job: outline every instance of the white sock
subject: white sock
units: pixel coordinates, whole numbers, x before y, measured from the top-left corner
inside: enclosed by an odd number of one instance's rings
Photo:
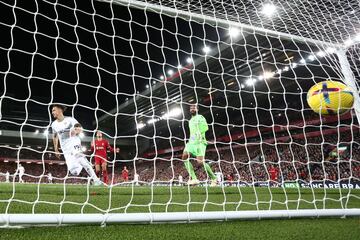
[[[86,171],[91,178],[95,181],[99,181],[98,177],[96,176],[95,172],[92,167],[88,160],[85,158],[81,158],[80,163],[82,166]]]

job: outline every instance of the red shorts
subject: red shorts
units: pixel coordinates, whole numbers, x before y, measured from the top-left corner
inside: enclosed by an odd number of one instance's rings
[[[122,176],[122,178],[126,181],[128,181],[128,176]]]
[[[106,160],[104,158],[100,157],[95,157],[95,165],[103,165],[101,164],[106,163]]]

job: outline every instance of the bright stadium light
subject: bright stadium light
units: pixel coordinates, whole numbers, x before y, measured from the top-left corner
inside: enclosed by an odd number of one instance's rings
[[[177,67],[179,70],[182,69],[182,65],[180,63]]]
[[[264,4],[262,8],[261,13],[267,17],[271,17],[275,14],[276,10],[276,6],[274,4],[270,3],[265,3],[267,4]]]
[[[287,72],[289,69],[288,65],[287,67],[286,65],[282,70],[283,72]]]
[[[263,75],[264,80],[265,79],[269,79],[273,77],[275,73],[270,71],[265,71]]]
[[[160,80],[164,80],[164,76],[162,74],[160,77]]]
[[[360,33],[358,33],[355,37],[356,42],[357,41],[360,41]]]
[[[143,123],[138,123],[137,125],[137,129],[141,129],[145,127],[147,125]]]
[[[253,78],[249,78],[245,81],[245,85],[248,86],[253,86],[255,84],[256,80]]]
[[[308,58],[308,60],[313,61],[315,60],[315,56],[313,55],[309,55]]]
[[[204,47],[202,48],[204,49],[202,49],[205,54],[207,54],[211,51],[210,47],[206,46]]]
[[[240,29],[234,27],[230,27],[228,31],[230,36],[230,37],[235,38],[239,36],[241,31],[240,30]]]
[[[193,63],[193,59],[190,57],[189,56],[186,60],[186,62],[190,64],[191,63]]]
[[[39,129],[35,130],[34,134],[36,135],[39,134],[39,130],[37,130]]]
[[[171,76],[174,74],[174,71],[171,69],[170,68],[167,72],[168,75]]]
[[[162,119],[168,119],[168,118],[180,116],[182,113],[182,112],[181,108],[177,107],[171,110],[167,113],[165,113],[162,117]]]
[[[355,42],[350,38],[348,39],[344,42],[344,43],[346,47],[347,47],[353,44]]]
[[[298,64],[294,62],[294,63],[291,64],[291,66],[293,69],[297,68],[297,66]]]
[[[160,121],[159,120],[158,118],[153,118],[149,120],[148,119],[147,123],[150,124]]]
[[[300,61],[300,63],[304,65],[305,63],[306,65],[306,60],[302,58]]]
[[[149,87],[148,83],[147,85],[146,83],[146,89],[150,88]]]
[[[321,58],[326,56],[326,53],[324,51],[320,51],[315,54],[320,57],[321,57]]]
[[[331,47],[329,47],[326,49],[326,53],[331,54],[335,53],[336,49]]]

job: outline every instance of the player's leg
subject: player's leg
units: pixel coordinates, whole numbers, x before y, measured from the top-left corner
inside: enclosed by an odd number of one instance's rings
[[[90,177],[91,178],[93,179],[95,183],[100,182],[99,178],[96,176],[95,171],[94,171],[92,166],[88,160],[83,156],[81,156],[76,159],[82,167],[83,167]]]
[[[203,165],[205,170],[212,182],[212,183],[216,183],[216,176],[213,172],[210,166],[205,160],[206,148],[207,146],[204,144],[199,144],[197,147],[196,152],[197,156],[196,158],[198,163],[202,164]]]
[[[107,167],[107,163],[104,159],[101,166],[102,168],[102,170],[103,182],[107,184],[108,184],[108,176]]]
[[[191,178],[191,180],[197,181],[197,178],[193,168],[193,166],[190,161],[189,158],[190,154],[188,153],[191,152],[191,147],[190,145],[186,145],[185,149],[182,156],[182,159],[184,162],[185,167],[188,173]]]
[[[96,158],[95,161],[95,171],[98,178],[100,178],[101,172],[101,165],[100,158]]]

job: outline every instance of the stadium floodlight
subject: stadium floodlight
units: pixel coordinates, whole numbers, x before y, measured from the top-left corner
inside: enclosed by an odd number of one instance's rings
[[[162,119],[167,119],[177,117],[181,115],[182,115],[182,109],[179,107],[175,107],[177,108],[174,108],[167,113],[165,113],[162,117]]]
[[[149,89],[149,84],[146,84],[145,88],[146,86],[146,89]]]
[[[359,33],[355,36],[354,40],[355,38],[355,41],[359,42],[360,40],[360,33]]]
[[[174,74],[174,71],[171,69],[170,68],[167,72],[168,75],[171,76]]]
[[[158,122],[160,119],[158,118],[153,118],[149,120],[148,119],[147,123],[150,124]]]
[[[255,84],[256,80],[255,78],[249,78],[245,81],[245,85],[248,86],[253,86]]]
[[[228,33],[230,37],[235,38],[239,36],[241,32],[239,28],[234,27],[230,27],[228,31]]]
[[[39,130],[37,128],[34,132],[35,135],[39,134]]]
[[[143,123],[138,123],[137,125],[137,129],[141,129],[145,127],[147,125]]]
[[[193,59],[190,57],[189,56],[186,60],[186,62],[190,64],[191,63],[193,63]]]
[[[306,61],[303,57],[300,61],[301,64],[305,65],[306,63]]]
[[[314,55],[312,54],[308,56],[308,60],[310,61],[314,61],[316,59]]]
[[[261,13],[267,17],[271,17],[276,13],[277,9],[275,5],[271,3],[265,3],[262,8]]]
[[[353,43],[354,45],[354,43],[353,39],[349,38],[344,42],[344,44],[347,48],[348,47],[352,45]]]
[[[326,56],[326,53],[324,51],[320,51],[315,54],[320,57],[321,57],[321,58]]]
[[[209,46],[204,46],[202,50],[205,54],[208,54],[211,50]]]
[[[275,73],[271,71],[265,71],[263,74],[263,79],[269,79],[273,77]]]
[[[164,76],[162,75],[158,78],[160,78],[160,80],[164,80]]]
[[[336,51],[336,49],[332,47],[328,47],[326,50],[326,53],[330,54],[334,54]]]
[[[298,64],[295,62],[294,61],[291,65],[291,68],[295,69],[296,67],[297,69]]]

